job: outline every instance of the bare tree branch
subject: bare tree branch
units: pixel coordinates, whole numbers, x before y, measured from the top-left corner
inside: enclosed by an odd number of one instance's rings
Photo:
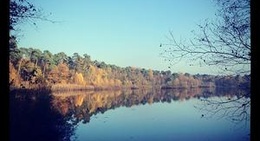
[[[162,44],[160,45],[164,47],[164,51],[161,56],[172,62],[179,63],[183,58],[189,59],[194,63],[198,61],[202,62],[206,65],[212,66],[218,66],[220,70],[229,71],[236,73],[250,73],[251,55],[250,30],[250,4],[249,0],[239,0],[237,1],[233,0],[229,1],[221,0],[216,0],[217,5],[219,8],[217,15],[218,17],[214,22],[210,22],[207,19],[204,24],[198,25],[200,34],[194,33],[194,40],[190,40],[187,42],[181,38],[180,41],[176,41],[176,37],[174,36],[171,30],[168,38],[170,43]]]
[[[43,11],[39,8],[35,7],[36,6],[26,0],[11,0],[10,3],[10,8],[9,6],[10,12],[10,24],[9,29],[12,30],[16,30],[16,26],[25,21],[28,22],[33,23],[33,25],[36,25],[36,20],[46,21],[48,22],[55,23],[58,21],[51,20],[47,18],[47,15],[44,15]]]

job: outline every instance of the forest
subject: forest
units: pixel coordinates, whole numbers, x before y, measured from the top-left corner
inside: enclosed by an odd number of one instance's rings
[[[200,74],[192,75],[188,73],[172,73],[170,70],[166,71],[162,71],[142,68],[130,67],[121,67],[91,59],[90,55],[85,53],[82,57],[79,53],[75,53],[71,56],[69,56],[63,52],[61,52],[54,54],[47,50],[42,51],[38,49],[18,47],[15,37],[11,37],[9,42],[10,46],[9,65],[9,83],[11,89],[16,88],[32,89],[43,88],[50,88],[53,90],[75,90],[96,89],[94,90],[103,89],[116,89],[129,88],[133,89],[144,88],[177,89],[183,89],[199,87],[229,87],[250,88],[250,75],[216,75]]]

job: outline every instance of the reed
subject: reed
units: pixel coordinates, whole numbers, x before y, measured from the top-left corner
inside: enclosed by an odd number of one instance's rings
[[[69,91],[84,90],[94,90],[94,86],[89,85],[85,85],[71,84],[56,84],[51,87],[51,91]]]

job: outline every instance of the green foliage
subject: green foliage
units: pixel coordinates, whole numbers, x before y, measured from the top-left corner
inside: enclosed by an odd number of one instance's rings
[[[173,73],[170,71],[160,71],[148,69],[131,67],[122,68],[115,65],[106,64],[105,62],[93,61],[91,60],[89,55],[85,54],[82,58],[78,53],[74,53],[72,56],[68,56],[63,52],[52,55],[52,53],[46,50],[42,52],[42,50],[30,48],[17,48],[13,43],[13,49],[10,53],[10,63],[14,66],[10,68],[10,75],[14,82],[18,82],[23,83],[27,82],[33,85],[48,85],[53,86],[54,84],[65,85],[69,84],[83,86],[93,86],[99,88],[127,87],[130,88],[158,87],[167,88],[180,88],[185,89],[197,87],[239,87],[250,88],[250,77],[242,76],[227,76],[199,75],[200,74],[195,75],[178,73]],[[17,81],[21,76],[22,80]],[[11,41],[15,43],[15,40]]]

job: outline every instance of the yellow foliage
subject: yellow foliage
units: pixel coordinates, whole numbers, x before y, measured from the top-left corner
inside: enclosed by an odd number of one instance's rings
[[[121,86],[122,84],[122,83],[119,79],[115,79],[114,81],[114,85],[117,86]]]
[[[82,73],[77,73],[76,71],[76,74],[74,76],[74,83],[81,85],[85,85],[86,84],[83,77]]]
[[[69,74],[69,69],[67,65],[68,64],[62,63],[61,63],[57,66],[58,68],[59,73],[60,77],[64,80],[67,80],[67,78]]]
[[[152,80],[153,78],[153,71],[150,69],[149,68],[148,74],[149,80]]]
[[[85,96],[86,95],[77,95],[74,100],[74,105],[77,106],[81,106],[83,103]]]
[[[48,80],[52,82],[64,84],[67,84],[68,79],[70,71],[69,73],[69,69],[67,65],[63,63],[61,63],[57,66],[54,66],[54,67],[50,72],[48,76]]]
[[[173,86],[180,86],[180,80],[177,78],[172,81]]]

